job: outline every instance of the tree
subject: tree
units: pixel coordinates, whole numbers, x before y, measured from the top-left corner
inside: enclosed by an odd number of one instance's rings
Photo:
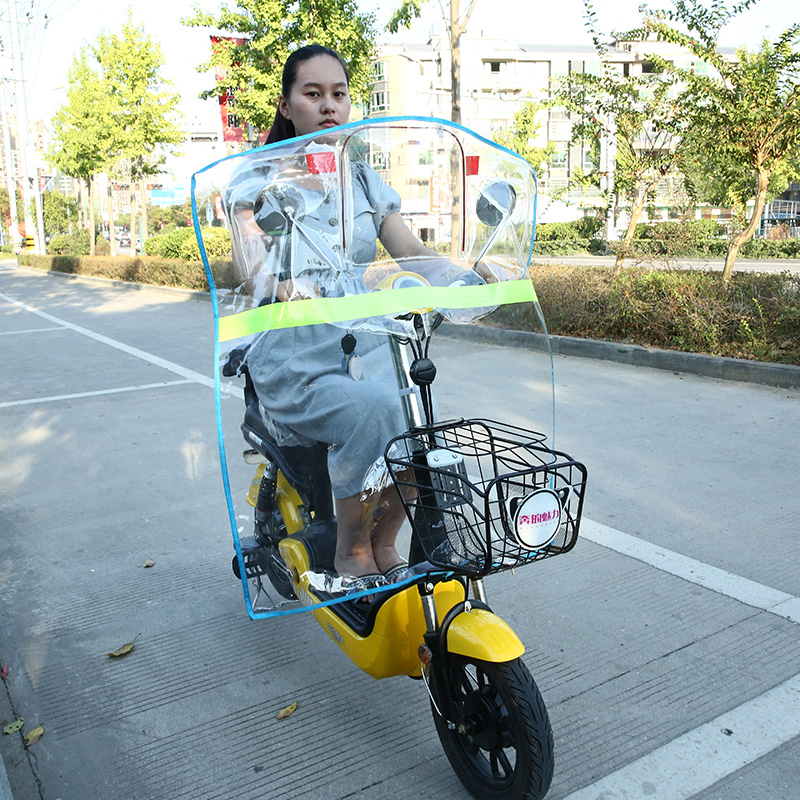
[[[535,146],[533,143],[541,126],[538,116],[544,105],[532,101],[524,103],[515,114],[510,130],[499,132],[495,137],[494,141],[525,158],[537,173],[546,168],[555,151],[555,143],[549,142],[543,147]]]
[[[103,33],[99,36],[93,52],[101,68],[109,96],[113,120],[112,133],[116,138],[116,160],[126,159],[130,164],[131,182],[139,184],[142,221],[141,230],[142,247],[147,235],[146,178],[159,173],[164,163],[166,152],[184,140],[184,134],[177,121],[180,95],[171,90],[171,84],[159,75],[164,59],[160,45],[147,34],[143,26],[135,24],[130,10],[120,35]],[[109,223],[113,238],[114,223],[113,216]],[[132,213],[132,227],[135,226],[136,214]]]
[[[475,6],[477,0],[468,0],[469,4],[465,13],[461,18],[459,0],[450,0],[449,9],[449,20],[442,5],[442,12],[448,27],[449,41],[451,52],[451,120],[457,124],[461,124],[461,60],[460,43],[461,37],[466,31],[469,19]],[[387,27],[390,32],[395,33],[402,27],[410,27],[411,21],[421,15],[421,8],[428,0],[402,0],[401,4],[394,13]]]
[[[742,210],[752,200],[753,208],[748,221],[732,232],[722,276],[725,281],[730,280],[739,250],[756,232],[767,199],[785,187],[787,179],[797,174],[796,160],[800,142],[800,53],[797,49],[800,25],[793,25],[771,43],[765,39],[757,51],[738,50],[736,62],[729,60],[718,51],[717,40],[721,27],[736,13],[751,4],[750,0],[729,10],[721,0],[706,8],[697,0],[678,0],[673,11],[647,14],[643,32],[683,46],[712,68],[707,74],[671,65],[673,74],[686,84],[682,115],[675,128],[687,141],[684,162],[695,167],[688,172],[695,191],[708,191],[707,197],[719,197],[719,186],[724,185],[729,201]]]
[[[647,203],[652,201],[659,182],[676,167],[677,155],[677,141],[671,124],[680,112],[680,106],[674,96],[674,84],[664,74],[652,73],[626,75],[614,69],[614,65],[603,59],[601,75],[574,72],[553,89],[553,102],[570,110],[574,116],[570,143],[609,141],[616,146],[614,164],[599,164],[594,177],[598,183],[605,177],[599,170],[613,169],[613,183],[608,183],[609,193],[628,197],[631,210],[625,235],[618,251],[615,268],[619,271],[629,250],[638,221]],[[579,179],[585,181],[587,176],[580,173]]]
[[[675,81],[664,67],[650,72],[625,72],[620,65],[609,60],[609,47],[597,24],[597,17],[589,0],[584,0],[586,23],[601,65],[600,74],[572,73],[551,86],[551,104],[569,109],[573,118],[570,144],[587,143],[599,153],[601,142],[610,148],[609,159],[597,159],[597,168],[591,172],[576,171],[572,184],[591,184],[605,190],[609,211],[613,214],[615,196],[620,195],[628,199],[631,209],[626,232],[617,254],[615,270],[620,270],[630,248],[637,224],[646,205],[653,200],[659,181],[676,169],[678,139],[673,122],[682,114]],[[614,38],[624,40],[632,35],[615,34]]]
[[[78,204],[76,200],[68,197],[57,191],[49,191],[44,194],[43,201],[43,215],[46,234],[51,238],[55,235],[71,233],[71,228],[76,225],[78,217]]]
[[[181,21],[190,27],[206,27],[229,32],[230,38],[218,40],[212,47],[209,59],[197,67],[202,73],[213,67],[225,69],[225,83],[220,82],[200,95],[204,98],[221,96],[229,86],[236,88],[236,109],[241,119],[263,133],[268,131],[273,123],[278,98],[281,92],[281,79],[283,64],[290,53],[304,45],[314,43],[329,47],[337,51],[348,65],[353,98],[368,99],[372,83],[372,60],[375,48],[374,14],[359,14],[355,0],[236,0],[236,6],[223,6],[217,15],[203,12],[195,5],[193,15]]]
[[[65,174],[84,180],[89,191],[89,206],[90,254],[95,255],[95,176],[109,168],[116,147],[114,125],[111,113],[110,99],[102,77],[90,62],[89,48],[84,48],[75,59],[67,77],[67,102],[57,111],[52,120],[53,134],[53,146],[48,159]]]

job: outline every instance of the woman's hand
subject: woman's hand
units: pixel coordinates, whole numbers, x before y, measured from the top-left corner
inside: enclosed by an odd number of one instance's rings
[[[486,283],[492,283],[499,282],[501,279],[489,265],[481,262],[475,266],[475,272],[483,278]]]
[[[311,299],[322,296],[318,285],[311,281],[303,279],[288,279],[277,284],[276,291],[276,299],[280,302],[285,302],[294,300]]]

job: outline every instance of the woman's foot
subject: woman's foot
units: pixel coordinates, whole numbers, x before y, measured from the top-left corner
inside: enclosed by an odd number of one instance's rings
[[[338,547],[334,560],[334,566],[338,574],[343,577],[358,578],[365,576],[371,575],[382,574],[371,552],[361,552],[357,553],[347,552],[340,552]]]

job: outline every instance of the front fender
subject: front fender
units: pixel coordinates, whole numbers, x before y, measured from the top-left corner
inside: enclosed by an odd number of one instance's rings
[[[524,653],[524,646],[519,638],[509,625],[489,610],[474,608],[468,612],[461,613],[452,620],[447,630],[447,651],[451,654],[460,655],[495,663],[509,661],[519,657]]]

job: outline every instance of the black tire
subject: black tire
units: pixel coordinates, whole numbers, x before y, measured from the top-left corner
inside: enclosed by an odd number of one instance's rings
[[[273,586],[280,595],[286,599],[291,600],[296,600],[297,596],[295,593],[290,573],[279,553],[278,548],[273,546],[267,556],[266,573]]]
[[[485,800],[542,800],[550,787],[554,767],[553,736],[545,705],[538,688],[524,663],[519,659],[502,663],[492,663],[451,655],[450,664],[432,676],[431,689],[437,708],[432,709],[437,732],[446,755],[457,776],[474,797]],[[450,713],[450,725],[442,715]]]

